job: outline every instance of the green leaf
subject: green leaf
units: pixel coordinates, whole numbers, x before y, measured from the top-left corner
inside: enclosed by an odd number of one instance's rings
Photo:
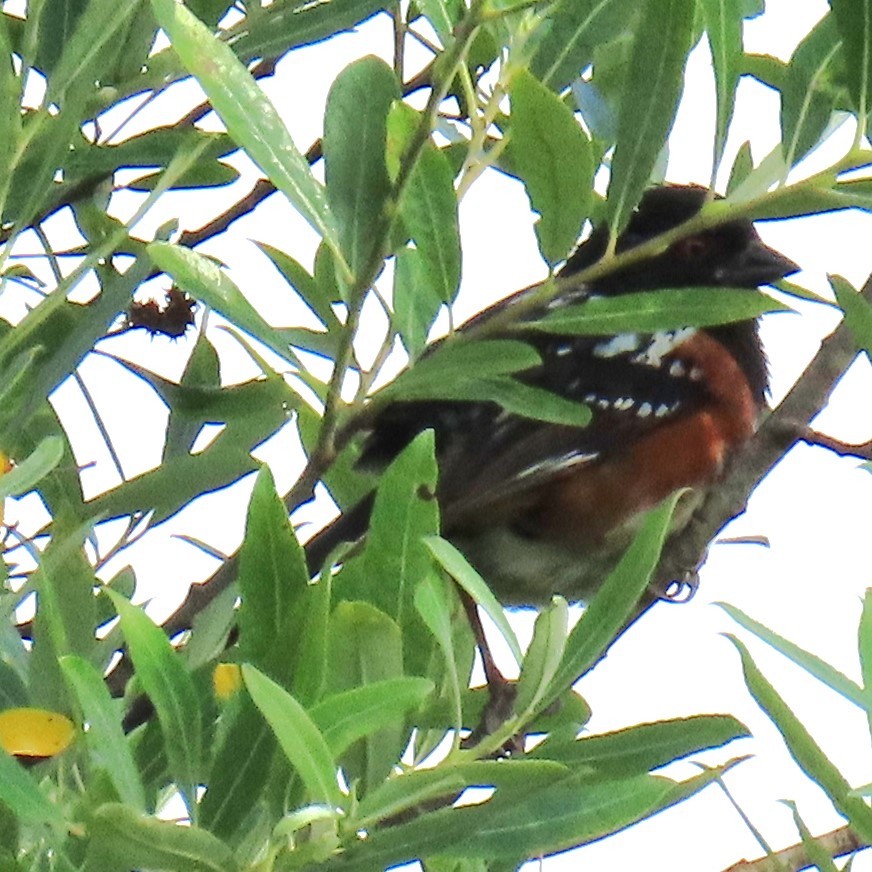
[[[154,706],[163,736],[165,751],[171,775],[191,813],[195,807],[195,788],[199,781],[203,757],[202,716],[199,698],[192,677],[162,630],[149,618],[141,607],[135,606],[108,587],[103,589],[104,594],[110,598],[119,615],[121,628],[141,687]]]
[[[40,788],[35,778],[3,750],[0,748],[0,801],[14,811],[16,816],[23,822],[34,824],[49,824],[61,830],[65,825],[63,814],[60,806],[50,801]]]
[[[502,607],[482,577],[469,563],[460,551],[448,541],[436,536],[430,536],[425,539],[425,544],[440,565],[469,595],[487,614],[497,627],[507,644],[516,661],[520,665],[523,659],[519,643]]]
[[[370,55],[349,65],[334,82],[329,92],[325,114],[323,144],[327,196],[338,226],[340,246],[355,281],[369,275],[381,250],[388,223],[385,207],[392,190],[386,167],[386,132],[387,116],[392,104],[400,95],[394,72],[382,61]]]
[[[343,805],[344,800],[337,783],[337,767],[324,737],[303,707],[284,689],[252,666],[243,663],[242,672],[246,686],[253,700],[267,721],[286,757],[306,786],[310,801],[338,808]]]
[[[539,613],[536,619],[532,641],[525,655],[518,682],[515,709],[520,716],[527,718],[536,712],[539,703],[545,695],[561,663],[567,642],[568,610],[566,600],[561,597],[554,597],[550,605]]]
[[[703,0],[701,5],[712,56],[716,87],[716,124],[714,150],[714,168],[718,167],[722,159],[728,131],[733,112],[740,71],[739,62],[743,55],[742,36],[744,0]]]
[[[189,391],[191,396],[217,398],[221,396],[220,362],[214,346],[201,331],[198,336],[190,357],[177,385],[154,378],[152,374],[141,373],[168,405],[170,411],[162,458],[162,463],[174,458],[185,457],[192,451],[197,437],[210,416],[205,407],[201,415],[191,415],[184,398]],[[207,401],[204,406],[213,405]]]
[[[649,180],[674,120],[683,84],[683,73],[693,34],[694,0],[645,0],[641,19],[637,27],[621,98],[618,131],[606,204],[609,224],[615,234],[623,229]]]
[[[872,0],[830,0],[830,5],[842,42],[843,61],[841,66],[858,115],[864,119],[870,112],[870,87],[872,87]]]
[[[345,862],[337,863],[336,868],[346,872],[384,868],[422,856],[441,854],[452,857],[481,858],[490,861],[503,858],[538,857],[583,844],[612,833],[650,815],[668,802],[675,792],[675,784],[667,779],[639,775],[634,778],[583,785],[577,778],[569,777],[533,789],[522,786],[478,805],[447,809],[419,817],[410,823],[370,832],[365,843],[348,848]]]
[[[836,102],[837,89],[833,80],[840,75],[839,67],[841,42],[833,15],[826,15],[801,42],[791,58],[781,92],[781,114],[782,146],[787,166],[793,166],[818,144],[830,121]]]
[[[704,327],[756,318],[765,313],[792,310],[760,291],[737,288],[698,287],[679,289],[667,289],[624,294],[613,297],[600,297],[550,312],[537,321],[524,323],[524,329],[533,328],[556,334],[581,335],[611,335],[627,332],[649,332],[679,329],[683,327]]]
[[[244,660],[268,672],[283,683],[290,678],[294,664],[287,645],[298,637],[300,630],[300,614],[309,585],[305,557],[289,523],[286,510],[276,491],[274,481],[268,467],[263,465],[257,477],[249,506],[245,535],[240,552],[238,581],[241,598],[238,620],[240,656]]]
[[[50,435],[41,440],[35,449],[25,458],[19,462],[8,472],[0,476],[0,500],[14,496],[19,496],[28,492],[47,475],[58,466],[65,454],[65,442],[61,437]]]
[[[156,524],[172,516],[197,496],[227,486],[260,466],[251,456],[252,450],[287,422],[286,406],[292,404],[293,396],[281,377],[274,376],[218,391],[170,391],[174,399],[184,398],[192,417],[216,414],[208,420],[225,422],[226,426],[205,449],[194,455],[186,453],[172,456],[155,469],[134,478],[89,502],[88,507],[94,516],[108,518],[131,514],[140,510],[153,511],[152,524]],[[181,406],[171,401],[171,407],[178,410]]]
[[[343,31],[349,31],[389,5],[385,0],[332,0],[322,3],[312,3],[307,0],[278,0],[271,5],[259,9],[256,16],[248,15],[235,27],[230,29],[228,37],[238,55],[243,59],[283,56],[291,49],[323,40]]]
[[[541,363],[540,355],[530,344],[515,340],[495,339],[469,342],[457,341],[440,344],[403,373],[378,395],[397,399],[407,396],[429,396],[428,390],[437,393],[442,388],[459,380],[469,380],[507,374],[533,368]]]
[[[404,772],[386,781],[361,801],[357,809],[357,824],[362,827],[370,826],[377,821],[391,818],[408,809],[416,808],[443,797],[452,797],[469,787],[541,788],[567,774],[566,767],[551,762],[520,759],[505,765],[507,761],[478,761],[466,764],[418,769]]]
[[[435,685],[427,679],[415,677],[403,677],[378,681],[328,696],[311,709],[311,718],[321,731],[332,754],[340,757],[355,741],[377,732],[398,721],[402,721],[406,715],[417,709],[433,691]]]
[[[53,528],[54,535],[48,546],[39,556],[39,568],[35,578],[35,588],[39,605],[34,621],[33,646],[30,665],[30,680],[31,700],[48,708],[66,708],[69,699],[66,684],[63,680],[57,658],[70,652],[89,658],[94,658],[96,614],[94,589],[97,584],[92,566],[86,558],[83,547],[94,526],[87,522],[71,529],[65,529],[61,519],[56,519]]]
[[[103,872],[107,870],[141,868],[167,870],[171,872],[233,872],[239,868],[229,847],[209,832],[194,826],[186,826],[142,816],[132,809],[121,804],[109,803],[99,807],[90,820],[88,853],[85,868],[86,872]]]
[[[848,819],[852,827],[864,841],[872,840],[872,810],[854,794],[850,785],[812,737],[787,704],[758,669],[744,645],[733,637],[729,637],[740,654],[745,680],[749,690],[757,703],[778,729],[791,755],[805,774],[822,788],[838,811]]]
[[[420,390],[403,391],[403,399],[421,399],[496,402],[509,413],[536,420],[568,426],[583,427],[591,421],[591,410],[583,404],[563,397],[548,390],[531,385],[510,377],[497,376],[492,378],[457,380],[437,385],[433,384]]]
[[[178,286],[266,345],[283,359],[296,366],[300,365],[299,358],[289,347],[288,338],[284,331],[271,327],[248,301],[233,281],[210,259],[188,248],[164,242],[155,242],[146,247],[149,255],[160,269],[170,275]]]
[[[219,40],[184,6],[172,0],[151,0],[155,15],[185,67],[195,76],[231,136],[338,255],[340,248],[336,226],[327,204],[323,189],[315,179],[306,161],[295,145],[275,108],[227,43]]]
[[[414,597],[416,609],[438,645],[445,665],[444,680],[441,684],[440,693],[449,697],[452,708],[452,726],[459,731],[462,726],[462,709],[461,686],[465,687],[468,680],[468,674],[461,676],[458,667],[458,660],[452,623],[452,612],[444,579],[432,574],[417,586]]]
[[[563,661],[546,698],[555,699],[596,663],[624,626],[649,583],[658,561],[676,505],[682,494],[678,491],[645,515],[638,533],[616,567],[608,576],[590,602],[569,636]]]
[[[428,292],[448,304],[453,301],[458,291],[461,273],[461,247],[458,223],[458,205],[453,183],[454,172],[445,152],[428,140],[424,145],[402,193],[399,210],[399,216],[406,232],[413,239],[420,256],[422,286],[418,293]],[[400,103],[396,103],[388,116],[389,155],[397,166],[421,121],[421,114]]]
[[[393,323],[411,359],[418,358],[425,349],[429,332],[442,305],[442,300],[433,287],[424,257],[419,249],[402,248],[396,255],[392,298],[394,311],[393,316]]]
[[[200,824],[218,837],[231,839],[249,817],[250,811],[263,797],[264,789],[275,766],[277,743],[271,728],[249,696],[241,694],[235,714],[221,716],[230,721],[222,732],[218,746],[214,753],[206,782],[207,790],[200,803]]]
[[[12,181],[16,155],[18,152],[22,126],[20,105],[22,84],[13,67],[13,52],[5,22],[0,19],[0,215],[4,214],[6,198]]]
[[[872,591],[867,589],[863,602],[863,609],[858,630],[858,650],[863,682],[863,690],[865,698],[865,705],[870,734],[872,737]]]
[[[795,663],[811,675],[853,703],[871,713],[869,698],[862,688],[841,672],[820,658],[786,639],[753,619],[740,610],[726,603],[716,603],[737,623]]]
[[[452,11],[447,0],[419,0],[418,7],[436,32],[443,47],[450,45],[453,38],[453,30],[456,23],[456,16],[452,16]]]
[[[554,93],[522,69],[512,81],[509,91],[511,104],[509,156],[511,166],[524,182],[533,210],[539,213],[540,218],[536,225],[537,240],[542,257],[551,266],[564,259],[579,237],[590,206],[594,167],[589,139],[576,120],[572,112]]]
[[[195,165],[173,179],[170,185],[171,190],[199,190],[203,188],[224,186],[234,183],[240,176],[240,172],[230,165],[219,162],[198,161]],[[161,171],[140,176],[125,185],[125,189],[136,192],[152,192],[164,181],[165,174]]]
[[[729,198],[734,192],[744,181],[754,168],[752,155],[750,141],[746,140],[738,149],[731,170],[729,179],[727,185],[726,194]]]
[[[94,91],[100,77],[98,71],[104,68],[110,58],[117,50],[119,37],[138,8],[141,2],[130,2],[121,7],[112,0],[89,0],[81,10],[82,14],[69,21],[64,36],[54,44],[63,50],[49,77],[46,102],[63,104],[67,93],[84,89]]]
[[[632,28],[638,9],[636,0],[561,0],[549,9],[542,25],[545,31],[537,45],[529,66],[532,74],[555,92],[559,92],[580,76],[582,71],[591,62],[596,46],[608,43]]]
[[[735,739],[749,737],[747,727],[729,715],[698,715],[636,726],[600,735],[586,735],[570,741],[549,737],[529,753],[535,759],[547,759],[562,763],[580,774],[586,774],[589,779],[618,778],[642,774],[694,753],[721,746]]]
[[[796,827],[800,834],[803,846],[806,852],[806,857],[818,872],[839,872],[839,869],[833,861],[833,856],[823,843],[816,838],[802,819],[795,804],[790,801],[784,802],[791,810]]]
[[[265,254],[287,282],[328,330],[339,330],[341,326],[331,306],[331,301],[328,296],[324,294],[320,285],[299,262],[286,253],[266,243],[256,242],[257,247]]]
[[[77,700],[88,728],[85,737],[91,758],[96,765],[103,769],[123,802],[137,811],[145,811],[145,792],[127,739],[122,728],[120,711],[112,699],[100,672],[86,660],[73,654],[61,658],[61,669]]]
[[[361,571],[355,588],[348,590],[348,577],[337,583],[337,589],[347,598],[366,599],[397,622],[403,633],[405,655],[409,659],[407,666],[412,674],[421,674],[428,637],[419,621],[413,602],[414,588],[430,573],[431,561],[421,538],[438,531],[438,505],[435,497],[437,472],[434,454],[434,439],[432,431],[425,431],[417,436],[398,456],[381,478],[373,507],[364,555],[357,565]]]
[[[403,639],[399,625],[382,611],[367,602],[344,601],[337,605],[330,620],[328,687],[334,692],[348,692],[377,683],[402,680],[404,671]],[[408,741],[408,730],[403,719],[396,718],[375,732],[370,732],[360,741],[343,754],[342,765],[349,781],[358,781],[360,793],[365,794],[383,781],[397,763]],[[377,576],[376,580],[386,581],[387,577]]]
[[[865,352],[872,360],[872,305],[852,287],[848,281],[840,276],[827,276],[837,302],[844,312],[846,322],[857,347]]]

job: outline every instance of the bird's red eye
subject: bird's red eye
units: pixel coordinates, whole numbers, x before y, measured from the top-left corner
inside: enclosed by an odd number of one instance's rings
[[[672,251],[679,257],[687,259],[698,259],[705,256],[709,252],[710,248],[709,240],[705,237],[701,236],[691,236],[680,240],[672,246]]]

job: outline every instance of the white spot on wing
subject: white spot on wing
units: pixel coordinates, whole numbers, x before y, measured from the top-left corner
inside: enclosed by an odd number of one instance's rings
[[[630,353],[637,350],[640,345],[640,338],[638,334],[632,333],[619,334],[605,341],[597,343],[593,348],[592,352],[594,356],[602,358],[610,358]]]
[[[634,362],[658,368],[662,366],[664,357],[696,333],[696,328],[684,328],[674,331],[660,331],[652,334],[651,340],[645,349],[633,357]]]
[[[570,452],[538,462],[529,466],[518,473],[515,477],[520,480],[543,473],[548,474],[554,474],[562,472],[575,466],[591,462],[597,458],[598,454],[594,452],[570,451]]]

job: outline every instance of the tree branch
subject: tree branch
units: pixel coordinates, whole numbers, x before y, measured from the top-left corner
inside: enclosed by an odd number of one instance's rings
[[[767,856],[752,861],[742,860],[728,868],[723,872],[796,872],[814,866],[814,862],[809,856],[808,850],[804,844],[799,843]],[[815,838],[815,843],[833,857],[839,857],[868,847],[849,827],[845,826]]]

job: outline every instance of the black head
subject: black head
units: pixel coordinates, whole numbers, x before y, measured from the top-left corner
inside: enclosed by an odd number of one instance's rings
[[[755,288],[778,280],[798,270],[798,266],[788,258],[764,244],[749,220],[739,219],[680,240],[658,255],[596,281],[595,288],[600,293],[617,293],[671,287],[714,286]],[[665,185],[647,190],[616,246],[617,254],[631,249],[687,221],[700,211],[707,198],[708,190],[697,186]],[[561,276],[571,275],[597,262],[605,253],[608,237],[607,227],[600,227],[574,251],[561,271]]]

